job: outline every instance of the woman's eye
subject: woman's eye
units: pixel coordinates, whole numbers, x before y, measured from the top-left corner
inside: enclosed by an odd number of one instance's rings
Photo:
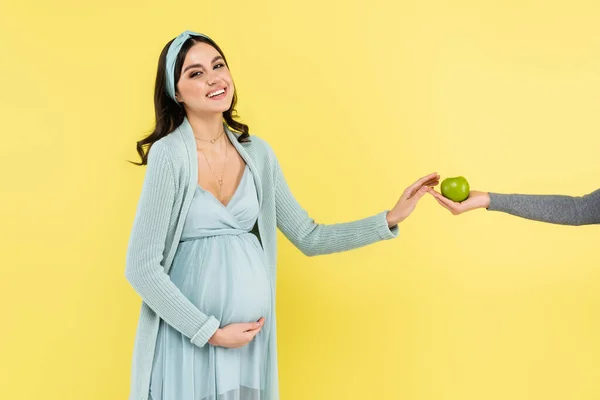
[[[196,71],[190,74],[190,78],[193,78],[200,75],[201,74],[203,73],[200,71]]]
[[[220,68],[226,66],[222,63],[218,63],[220,64],[216,64],[215,67],[216,68]]]

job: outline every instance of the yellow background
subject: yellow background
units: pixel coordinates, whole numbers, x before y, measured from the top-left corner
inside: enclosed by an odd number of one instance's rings
[[[158,56],[165,43],[186,28],[207,33],[222,46],[237,84],[241,119],[274,147],[297,199],[318,222],[331,223],[361,218],[392,207],[407,184],[434,170],[444,176],[465,175],[474,189],[500,192],[586,194],[599,187],[600,7],[596,1],[344,1],[114,2],[55,1],[4,2],[0,5],[1,173],[0,241],[2,249],[0,356],[0,397],[7,399],[125,399],[128,394],[131,354],[141,300],[124,278],[125,251],[145,169],[125,162],[136,159],[135,143],[153,127],[153,87]],[[282,400],[357,399],[446,400],[600,399],[600,265],[598,226],[568,227],[538,223],[482,210],[454,218],[428,195],[401,227],[401,237],[350,252],[314,258],[303,257],[283,236],[279,237],[278,315],[280,383]]]

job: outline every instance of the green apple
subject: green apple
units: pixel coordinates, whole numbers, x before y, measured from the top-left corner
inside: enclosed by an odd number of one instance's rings
[[[463,176],[458,176],[444,179],[441,184],[441,192],[443,196],[453,201],[457,202],[461,202],[465,200],[469,197],[470,191],[470,187],[468,182]]]

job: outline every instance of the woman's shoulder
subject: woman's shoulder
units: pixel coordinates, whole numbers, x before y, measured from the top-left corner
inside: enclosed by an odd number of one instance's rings
[[[182,157],[182,155],[186,153],[185,146],[181,137],[173,132],[172,132],[156,140],[149,149],[148,157],[150,158],[152,153],[157,157],[168,159],[171,163],[176,164]]]
[[[266,158],[270,163],[276,160],[275,154],[270,144],[264,138],[252,132],[248,138],[250,142],[241,142],[241,145],[248,151],[253,154],[258,158]],[[241,135],[236,133],[236,137],[239,137]]]
[[[177,131],[173,131],[157,140],[154,144],[160,143],[159,147],[160,146],[170,151],[176,151],[180,148],[184,148],[184,144],[181,135],[177,135]]]

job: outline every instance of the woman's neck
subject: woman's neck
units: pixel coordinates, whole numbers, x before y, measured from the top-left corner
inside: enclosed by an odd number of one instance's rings
[[[223,120],[222,113],[216,113],[208,117],[195,115],[188,113],[187,117],[195,137],[202,140],[209,141],[219,136],[223,131]]]

